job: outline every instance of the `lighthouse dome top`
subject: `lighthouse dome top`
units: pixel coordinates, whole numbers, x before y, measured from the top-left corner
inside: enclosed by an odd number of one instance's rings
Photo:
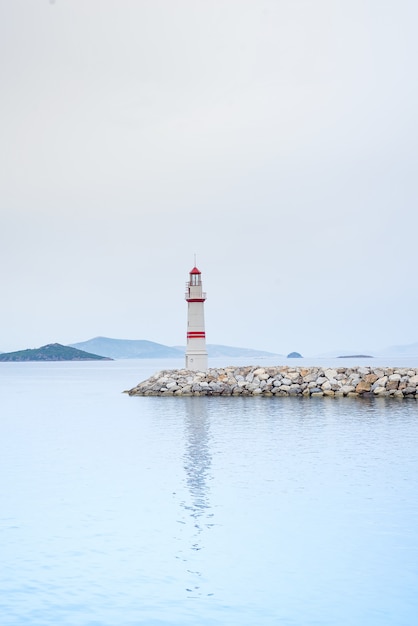
[[[195,266],[190,272],[190,274],[201,274],[200,270]]]

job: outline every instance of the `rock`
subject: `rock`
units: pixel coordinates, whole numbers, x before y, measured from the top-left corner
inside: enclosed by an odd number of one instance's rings
[[[308,383],[316,381],[317,377],[317,374],[315,373],[305,373],[307,374],[303,374],[303,381]],[[302,370],[305,372],[306,372],[306,370]]]
[[[401,375],[398,373],[394,373],[388,377],[389,381],[392,382],[394,381],[399,382],[401,379]]]
[[[357,385],[355,389],[356,393],[363,394],[361,393],[369,392],[371,389],[371,383],[367,382],[364,380],[365,381],[360,381]]]
[[[384,375],[384,370],[380,369],[373,369],[373,373],[378,377],[378,379],[383,377]]]
[[[285,366],[264,368],[247,366],[210,369],[206,372],[191,372],[187,370],[169,370],[161,371],[127,391],[128,395],[176,397],[189,395],[202,396],[266,396],[270,397],[299,396],[355,397],[370,393],[378,397],[418,399],[418,369],[402,368],[374,368],[359,367],[345,368],[295,367]]]
[[[324,371],[324,373],[325,377],[329,380],[331,379],[335,379],[338,374],[336,370],[334,369],[328,369]]]

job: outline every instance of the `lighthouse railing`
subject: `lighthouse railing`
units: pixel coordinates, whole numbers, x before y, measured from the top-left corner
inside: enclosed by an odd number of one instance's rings
[[[202,292],[201,296],[199,296],[199,299],[206,300],[207,298],[207,294],[206,292]],[[185,299],[187,300],[191,298],[190,292],[187,290],[185,293]]]

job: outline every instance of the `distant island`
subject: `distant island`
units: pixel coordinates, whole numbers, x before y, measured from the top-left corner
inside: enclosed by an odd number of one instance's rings
[[[353,354],[355,355],[345,355],[337,356],[337,358],[374,358],[373,356],[369,355],[357,354]]]
[[[301,354],[298,352],[292,352],[287,355],[287,358],[303,358]]]
[[[73,361],[112,360],[111,358],[90,353],[67,346],[56,343],[52,343],[36,349],[28,349],[19,351],[0,354],[0,361],[11,361],[15,362],[36,361]]]

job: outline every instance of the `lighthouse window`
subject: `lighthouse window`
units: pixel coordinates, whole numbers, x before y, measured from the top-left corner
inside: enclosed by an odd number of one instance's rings
[[[197,274],[191,274],[191,284],[192,286],[196,286],[200,284],[199,278],[201,277]]]

